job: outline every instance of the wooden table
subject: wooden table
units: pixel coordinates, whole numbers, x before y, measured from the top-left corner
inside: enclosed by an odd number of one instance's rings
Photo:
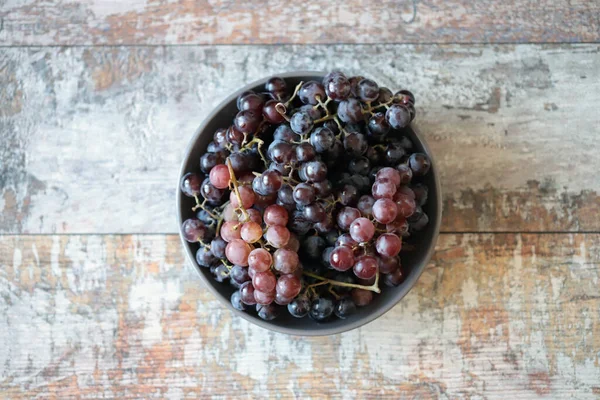
[[[600,397],[600,5],[597,1],[391,1],[375,2],[199,1],[48,2],[32,1],[0,2],[0,208],[0,397],[13,399],[136,398],[333,398],[498,399],[567,398],[588,399]],[[201,121],[225,96],[247,82],[283,71],[334,68],[373,77],[390,88],[408,87],[417,94],[418,124],[438,158],[444,192],[444,218],[436,255],[411,293],[387,315],[355,331],[324,338],[292,337],[268,332],[233,316],[206,291],[183,256],[174,215],[177,172],[186,142]]]

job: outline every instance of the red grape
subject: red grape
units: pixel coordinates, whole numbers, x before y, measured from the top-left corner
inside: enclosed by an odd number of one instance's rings
[[[270,271],[266,271],[262,272],[257,272],[252,279],[252,283],[256,290],[263,292],[269,293],[275,290],[276,282],[277,281],[275,275]]]
[[[208,229],[206,225],[201,221],[195,218],[190,218],[183,222],[181,229],[184,237],[188,242],[195,242],[205,240],[208,233]]]
[[[257,303],[254,297],[255,289],[251,282],[250,281],[242,283],[239,290],[241,297],[241,301],[245,304],[249,305],[253,305]]]
[[[270,252],[262,248],[256,248],[249,253],[248,260],[248,265],[256,271],[261,272],[267,271],[273,263],[273,258]]]
[[[282,296],[289,298],[293,298],[297,296],[300,292],[302,287],[300,279],[294,275],[287,274],[287,275],[281,275],[277,281],[276,288],[276,292]]]
[[[372,256],[366,255],[359,258],[358,259],[353,268],[354,273],[358,278],[363,279],[370,279],[374,277],[377,271],[378,265],[378,259]]]
[[[268,292],[264,292],[257,289],[255,289],[254,293],[254,297],[257,304],[264,305],[268,305],[272,303],[274,301],[275,297],[275,293],[274,291]]]
[[[388,257],[393,257],[399,254],[402,245],[402,241],[397,235],[389,233],[385,233],[378,237],[375,244],[376,250],[380,255]]]
[[[286,274],[290,274],[294,272],[298,267],[300,261],[299,260],[298,254],[294,251],[282,248],[275,251],[273,255],[273,265],[275,270],[281,273]]]
[[[367,242],[373,238],[375,231],[375,227],[371,221],[366,218],[362,217],[352,222],[349,231],[352,238],[356,241],[360,243]]]
[[[229,187],[230,180],[230,176],[229,169],[226,165],[220,164],[213,167],[210,171],[209,178],[212,185],[220,189],[225,189]]]
[[[263,217],[264,221],[267,226],[286,226],[288,222],[288,218],[289,218],[287,210],[283,207],[276,204],[274,204],[269,206],[265,209]]]
[[[241,239],[241,230],[242,224],[237,221],[228,221],[223,223],[220,230],[220,235],[226,242],[230,242],[236,239]]]
[[[353,251],[349,248],[344,246],[337,247],[331,252],[329,262],[333,268],[339,271],[345,271],[353,267],[354,263],[355,263]]]
[[[372,186],[372,194],[375,199],[386,198],[392,199],[397,190],[396,186],[391,180],[387,179],[380,179],[375,181],[375,182]]]
[[[253,221],[248,221],[243,224],[240,231],[241,237],[245,242],[250,243],[254,243],[258,241],[262,237],[263,233],[261,226],[257,223]]]
[[[284,226],[274,225],[276,226],[271,226],[267,229],[266,236],[267,241],[275,248],[281,248],[285,246],[288,242],[290,238],[290,233],[288,229]]]
[[[242,202],[241,206],[245,209],[251,208],[255,201],[255,194],[251,187],[245,186],[241,186],[237,188]],[[231,191],[230,196],[230,204],[235,208],[239,208],[240,206],[237,195],[236,196],[235,191]]]
[[[252,247],[241,239],[236,239],[230,242],[229,242],[226,248],[226,257],[231,263],[243,266],[248,266],[248,257],[252,249]]]
[[[383,224],[387,224],[390,223],[396,219],[398,212],[398,208],[395,202],[388,198],[383,198],[377,200],[374,204],[372,209],[374,218],[379,222]]]

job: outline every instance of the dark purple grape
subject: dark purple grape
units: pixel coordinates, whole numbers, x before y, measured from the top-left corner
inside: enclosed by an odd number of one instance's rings
[[[263,117],[258,112],[250,110],[239,111],[234,120],[234,123],[236,128],[243,133],[249,134],[254,133],[257,129]]]
[[[325,218],[321,221],[314,224],[314,229],[318,232],[327,234],[335,228],[335,222],[334,224],[333,218],[331,214],[326,213]]]
[[[301,242],[301,254],[304,255],[313,260],[318,260],[322,257],[322,253],[326,246],[325,240],[319,236],[308,236],[305,240]]]
[[[384,274],[383,281],[386,286],[394,287],[399,285],[404,279],[404,274],[403,274],[401,269],[398,269],[393,272],[385,275]]]
[[[213,136],[213,139],[216,144],[221,148],[225,148],[226,140],[226,131],[228,131],[224,128],[220,128],[215,131],[215,132]]]
[[[292,156],[295,151],[294,146],[288,143],[281,141],[272,142],[267,151],[267,156],[274,162],[283,164],[288,163],[292,160]]]
[[[347,99],[351,92],[351,87],[350,83],[346,77],[342,73],[338,72],[334,72],[329,74],[324,78],[323,83],[326,93],[332,100],[339,101]]]
[[[350,98],[340,102],[337,110],[338,116],[343,122],[349,123],[354,122],[358,122],[363,120],[363,112],[360,101],[354,98]]]
[[[290,314],[291,315],[297,318],[301,318],[305,317],[308,313],[311,305],[309,298],[305,295],[300,295],[290,302],[287,307]]]
[[[422,153],[412,153],[409,158],[409,165],[415,176],[423,176],[428,173],[431,166],[431,162],[429,158],[426,154]]]
[[[182,223],[181,229],[185,240],[189,242],[193,242],[202,241],[206,240],[209,233],[208,227],[201,221],[195,218],[191,218],[186,220]]]
[[[356,187],[351,185],[345,185],[338,191],[338,198],[341,204],[348,206],[353,206],[358,202],[359,193]]]
[[[324,102],[327,96],[324,89],[323,85],[318,82],[314,81],[308,81],[303,84],[298,92],[298,96],[303,103],[310,105],[314,105],[318,104],[317,98],[321,100],[320,101]]]
[[[265,90],[271,93],[284,92],[288,89],[286,83],[284,79],[279,77],[271,77],[265,84]]]
[[[349,133],[344,139],[343,143],[346,151],[353,156],[359,156],[364,155],[368,147],[368,144],[366,138],[363,134],[357,133]]]
[[[324,180],[320,182],[316,182],[312,183],[313,188],[315,189],[316,195],[316,196],[320,198],[324,198],[328,196],[332,193],[333,188],[330,180]]]
[[[279,314],[279,307],[274,304],[269,304],[267,305],[258,305],[257,308],[257,313],[260,318],[264,320],[269,321],[275,319]]]
[[[302,143],[296,147],[296,157],[299,163],[300,162],[305,162],[313,160],[316,156],[316,152],[314,148],[311,144],[307,143]]]
[[[420,231],[422,230],[428,225],[429,221],[427,214],[423,213],[422,212],[418,219],[414,219],[410,221],[409,226],[410,224],[410,229],[414,231]]]
[[[204,173],[208,174],[212,168],[219,164],[223,164],[224,160],[221,153],[205,153],[200,159],[200,168]]]
[[[207,152],[211,153],[215,153],[220,151],[221,149],[216,142],[212,141],[208,144],[207,148]]]
[[[231,279],[241,285],[242,284],[251,280],[248,270],[250,269],[238,265],[234,265],[231,269],[229,273]]]
[[[300,140],[300,136],[293,132],[288,124],[280,124],[276,129],[273,135],[273,141],[283,141],[288,143],[295,142]]]
[[[323,117],[324,113],[321,108],[314,108],[313,106],[309,105],[304,105],[297,109],[299,111],[307,113],[311,119],[312,120],[314,121]]]
[[[335,135],[339,134],[340,132],[339,128],[337,124],[334,120],[328,120],[323,123],[322,127],[328,129]]]
[[[358,97],[358,86],[359,82],[366,78],[362,77],[364,76],[353,76],[349,78],[348,79],[348,80],[351,86],[351,95],[354,97]]]
[[[242,108],[242,99],[246,96],[252,94],[256,94],[254,91],[250,90],[244,92],[239,95],[236,101],[236,105],[239,111],[240,110],[241,112]]]
[[[319,161],[311,161],[302,165],[301,170],[305,177],[306,177],[306,181],[311,182],[321,182],[327,178],[327,166],[323,162]]]
[[[401,105],[397,104],[393,104],[386,112],[386,119],[388,123],[392,128],[396,129],[400,129],[408,126],[411,120],[411,116],[409,110],[405,107]]]
[[[379,96],[379,88],[377,84],[373,81],[369,79],[362,79],[357,85],[356,93],[357,97],[359,97],[361,101],[366,102],[371,102],[377,100]]]
[[[294,199],[297,204],[307,205],[315,201],[316,195],[315,189],[310,185],[306,183],[301,183],[295,186],[293,191],[293,195]]]
[[[330,318],[333,313],[334,309],[334,303],[331,299],[324,297],[320,297],[312,302],[309,313],[309,316],[314,320],[318,322],[324,322]]]
[[[348,297],[344,297],[336,302],[334,310],[334,314],[341,319],[345,319],[350,316],[356,312],[356,306],[352,299]]]
[[[279,102],[276,100],[270,100],[265,103],[263,108],[262,113],[266,121],[272,124],[280,124],[286,121],[284,116],[277,111],[276,106]]]
[[[180,185],[180,189],[186,196],[191,197],[198,196],[201,191],[202,179],[199,174],[191,173],[187,173],[181,178]]]
[[[211,272],[213,273],[214,277],[215,280],[220,283],[224,282],[229,278],[229,274],[228,270],[226,266],[222,264],[221,264],[217,266],[213,269],[211,266]]]
[[[387,165],[394,165],[400,163],[406,153],[403,147],[395,143],[391,143],[387,148],[385,152],[385,161]]]
[[[350,161],[348,165],[348,171],[352,174],[357,174],[367,176],[371,167],[371,163],[367,157],[361,157],[359,158],[355,158]]]
[[[247,305],[252,305],[256,304],[256,299],[255,301],[254,295],[255,289],[251,281],[250,281],[243,283],[240,287],[239,292],[240,290],[241,300],[242,302]]]
[[[285,185],[281,187],[281,188],[278,192],[278,198],[282,203],[287,204],[295,204],[295,202],[293,196],[293,190],[291,186]]]
[[[250,110],[254,111],[260,114],[264,105],[264,100],[261,96],[254,93],[249,93],[244,96],[239,98],[237,103],[239,111]]]
[[[379,94],[377,100],[377,102],[381,104],[383,103],[387,103],[392,99],[393,95],[393,94],[389,88],[385,87],[380,87],[379,90]]]
[[[241,300],[241,295],[238,289],[237,291],[233,292],[230,298],[231,303],[234,308],[241,311],[245,311],[246,310],[246,306]]]
[[[372,196],[368,195],[364,195],[359,198],[357,205],[357,208],[361,211],[362,215],[366,217],[372,217],[373,213],[373,205],[375,204],[375,200]]]
[[[198,264],[199,265],[205,267],[209,267],[217,261],[217,259],[214,254],[213,254],[209,248],[202,246],[200,246],[200,247],[196,253],[196,260]]]
[[[301,111],[296,113],[291,117],[290,122],[290,126],[293,131],[299,135],[303,135],[309,133],[312,129],[314,125],[313,121],[309,114],[305,111]]]
[[[371,165],[376,165],[380,163],[382,159],[382,156],[379,150],[375,148],[370,146],[365,153],[365,155],[368,159],[370,161]]]
[[[308,220],[312,222],[317,223],[324,220],[327,215],[325,208],[320,202],[315,202],[304,207],[303,212],[304,217]]]
[[[211,247],[211,251],[215,257],[223,259],[226,257],[225,253],[225,249],[227,245],[227,241],[226,243],[220,236],[212,240],[210,245]]]
[[[302,211],[295,210],[291,215],[291,217],[287,225],[290,231],[298,235],[305,235],[309,232],[312,227],[313,223],[305,218]]]
[[[225,194],[225,190],[219,189],[214,186],[210,182],[209,178],[206,178],[203,182],[201,186],[201,193],[204,198],[211,204],[216,205],[220,205],[222,202]]]
[[[367,126],[368,131],[370,135],[377,138],[387,134],[390,130],[390,126],[387,121],[384,112],[376,112],[369,120]]]
[[[413,94],[410,91],[406,90],[400,90],[394,95],[398,98],[401,94],[402,95],[402,99],[397,101],[401,104],[406,105],[411,104],[409,105],[414,105],[415,103],[415,98]]]
[[[410,187],[413,191],[415,195],[415,201],[417,205],[422,206],[426,204],[428,197],[428,187],[423,184],[419,183]]]
[[[283,183],[283,178],[281,174],[277,171],[271,170],[267,170],[261,174],[260,178],[262,182],[261,181],[261,186],[264,190],[265,195],[277,193],[280,189]]]

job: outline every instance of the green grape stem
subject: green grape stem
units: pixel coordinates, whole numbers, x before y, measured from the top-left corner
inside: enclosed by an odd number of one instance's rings
[[[372,285],[368,286],[343,282],[338,281],[326,278],[307,271],[303,271],[303,274],[318,280],[323,281],[316,284],[308,285],[307,289],[316,286],[323,284],[329,284],[333,286],[340,286],[360,289],[372,291],[376,293],[381,293],[378,285],[379,281],[379,270],[377,269],[375,281]]]
[[[196,207],[195,205],[192,209],[192,211],[195,211],[200,208],[201,209],[208,213],[212,218],[217,220],[219,217],[213,213],[205,207],[206,199],[201,203],[199,200],[197,195],[194,195],[194,198],[196,202]]]
[[[227,161],[227,165],[229,170],[230,176],[230,180],[233,187],[233,190],[240,206],[237,208],[241,210],[244,217],[244,222],[248,221],[250,219],[249,215],[245,209],[244,210],[243,204],[238,188],[238,183],[230,160],[228,158]]]

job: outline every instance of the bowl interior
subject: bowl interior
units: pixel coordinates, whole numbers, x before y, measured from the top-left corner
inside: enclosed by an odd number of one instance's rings
[[[199,267],[195,260],[195,254],[199,245],[183,241],[184,246],[189,260],[198,271],[206,286],[230,309],[238,315],[260,326],[280,332],[301,335],[324,335],[338,333],[355,328],[373,320],[393,307],[413,286],[425,267],[432,254],[439,230],[441,215],[441,207],[440,188],[435,163],[428,148],[412,126],[401,133],[410,138],[418,151],[426,153],[432,158],[432,168],[429,174],[421,181],[429,187],[428,201],[423,208],[431,220],[428,225],[413,241],[417,250],[401,253],[402,265],[407,274],[406,279],[397,287],[385,287],[381,281],[382,293],[376,296],[370,305],[358,309],[357,313],[345,320],[335,318],[326,323],[317,323],[308,318],[297,319],[284,312],[275,320],[265,321],[259,318],[254,310],[243,312],[236,310],[231,306],[229,298],[236,289],[228,283],[217,283],[208,269]],[[180,173],[180,177],[187,172],[199,171],[199,162],[216,129],[229,126],[237,112],[236,99],[238,94],[247,90],[263,91],[266,78],[241,89],[227,98],[204,122],[197,131],[186,152]],[[177,200],[179,227],[185,219],[193,217],[195,213],[191,210],[195,203],[193,199],[185,196],[178,189]],[[324,74],[319,72],[282,74],[288,84],[293,87],[301,81],[316,80],[320,81]]]

